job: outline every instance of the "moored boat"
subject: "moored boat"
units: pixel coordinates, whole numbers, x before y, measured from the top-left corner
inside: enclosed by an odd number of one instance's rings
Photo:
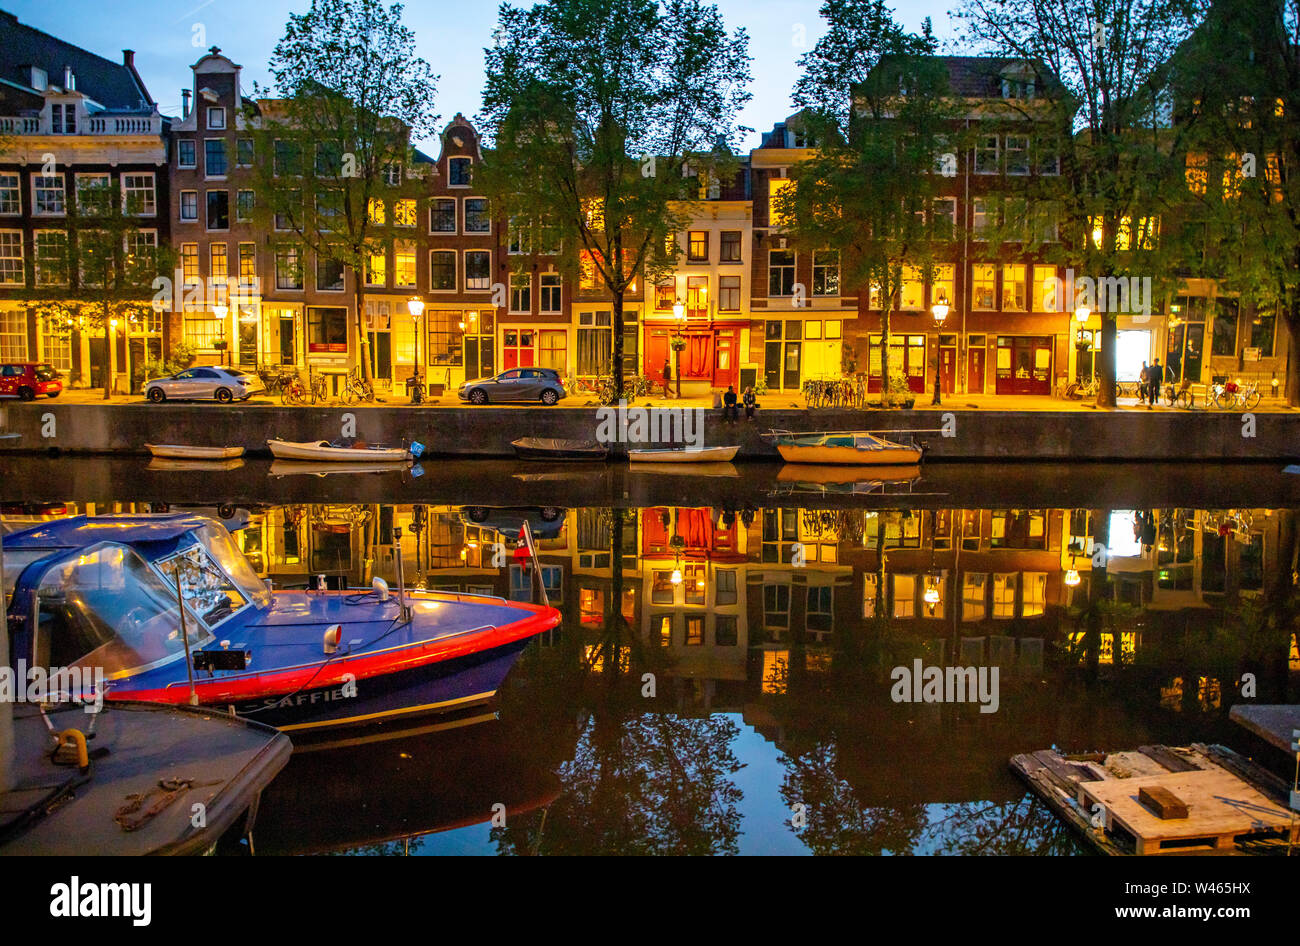
[[[338,462],[359,462],[370,463],[384,461],[410,461],[418,457],[422,452],[419,444],[413,444],[409,447],[391,447],[379,445],[355,445],[335,444],[328,441],[292,442],[273,438],[266,442],[275,459]]]
[[[235,447],[210,447],[179,445],[163,445],[145,444],[146,447],[154,457],[171,459],[192,460],[219,460],[239,458],[243,456],[245,448],[241,446]]]
[[[13,658],[35,663],[36,655],[58,654],[63,666],[103,667],[109,698],[177,704],[196,702],[289,730],[352,724],[419,712],[443,712],[489,701],[530,638],[560,623],[557,610],[498,598],[445,592],[391,593],[381,580],[370,589],[342,591],[273,591],[257,577],[223,525],[204,516],[81,516],[48,523],[5,537],[5,571],[13,577]]]
[[[921,462],[925,447],[894,442],[865,431],[822,432],[800,433],[781,430],[774,430],[765,436],[773,440],[782,458],[789,463],[871,466],[882,465],[915,465]]]
[[[512,446],[520,459],[578,461],[601,461],[608,457],[609,447],[596,441],[570,440],[551,438],[521,438],[512,442]]]
[[[730,463],[740,448],[736,445],[707,448],[697,448],[679,447],[659,449],[628,449],[628,458],[630,462],[671,463]]]

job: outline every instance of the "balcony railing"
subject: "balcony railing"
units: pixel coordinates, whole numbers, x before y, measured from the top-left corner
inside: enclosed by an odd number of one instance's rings
[[[162,119],[160,115],[147,116],[94,116],[83,118],[78,122],[75,134],[82,135],[108,136],[125,135],[161,135]],[[42,117],[0,116],[0,135],[35,135],[72,134],[61,130],[54,131],[49,121]]]

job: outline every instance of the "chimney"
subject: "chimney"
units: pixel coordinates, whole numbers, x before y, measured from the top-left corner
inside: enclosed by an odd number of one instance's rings
[[[181,94],[182,96],[182,118],[185,119],[189,117],[190,112],[192,91],[189,89],[183,89]]]
[[[128,68],[134,69],[134,50],[128,49],[122,50],[123,56],[123,64]]]
[[[75,91],[75,76],[70,66],[65,65],[63,87],[65,91]]]

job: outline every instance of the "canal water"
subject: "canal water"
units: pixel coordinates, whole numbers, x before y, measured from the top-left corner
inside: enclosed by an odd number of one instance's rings
[[[396,587],[399,554],[406,585],[540,601],[541,587],[564,621],[527,648],[492,706],[451,717],[429,717],[295,740],[295,756],[264,797],[255,840],[258,853],[431,854],[786,853],[1083,854],[1084,848],[1007,769],[1012,754],[1053,747],[1072,752],[1239,740],[1227,709],[1245,699],[1274,703],[1300,699],[1295,558],[1300,479],[1272,466],[951,465],[892,475],[762,464],[688,469],[425,461],[419,468],[350,473],[254,461],[191,468],[130,458],[81,459],[0,458],[0,511],[7,531],[47,518],[83,514],[195,511],[223,520],[257,571],[278,586],[367,586],[378,575]],[[919,668],[970,666],[979,685],[938,702],[910,680]],[[536,542],[538,568],[515,550],[525,522]]]

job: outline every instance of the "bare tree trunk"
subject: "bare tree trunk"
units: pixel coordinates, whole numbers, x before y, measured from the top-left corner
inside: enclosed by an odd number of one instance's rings
[[[364,322],[364,298],[363,273],[354,268],[353,272],[354,282],[355,322],[358,335],[361,376],[366,382],[373,382],[369,353],[369,344],[368,335]]]
[[[104,388],[103,400],[108,401],[111,397],[113,382],[113,364],[114,358],[111,319],[109,306],[106,301],[104,305],[103,324],[105,344],[104,361]]]
[[[1100,386],[1096,402],[1100,407],[1116,407],[1116,361],[1117,339],[1117,320],[1113,313],[1103,312],[1101,316],[1102,327],[1101,347],[1098,353],[1098,361],[1094,372],[1099,379]]]
[[[624,290],[613,293],[612,310],[613,335],[612,344],[612,364],[611,368],[614,385],[614,401],[616,402],[624,396],[623,377],[624,337]],[[678,380],[677,382],[680,389],[680,356],[676,368]]]

